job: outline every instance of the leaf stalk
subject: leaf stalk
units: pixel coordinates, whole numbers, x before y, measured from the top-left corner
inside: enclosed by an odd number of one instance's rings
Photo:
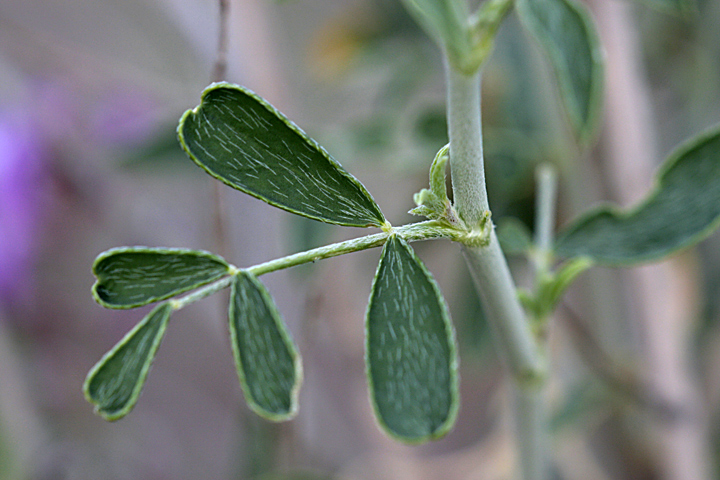
[[[419,241],[436,238],[443,238],[471,244],[480,241],[477,234],[452,228],[433,220],[390,228],[380,233],[365,236],[336,243],[301,252],[262,263],[243,269],[230,264],[230,274],[183,297],[174,299],[169,302],[173,310],[179,310],[194,302],[211,295],[231,285],[233,277],[241,271],[245,271],[255,276],[259,276],[276,271],[324,259],[377,247],[383,246],[390,236],[394,234],[399,236],[408,242]]]

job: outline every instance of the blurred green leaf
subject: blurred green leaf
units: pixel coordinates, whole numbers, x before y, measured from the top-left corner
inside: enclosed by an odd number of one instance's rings
[[[87,400],[95,406],[95,412],[109,421],[120,419],[129,413],[135,405],[141,392],[151,365],[164,334],[172,309],[169,303],[164,303],[157,306],[97,363],[90,371],[85,381],[83,389]]]
[[[593,261],[586,257],[578,257],[570,260],[561,265],[553,274],[553,279],[543,286],[542,297],[547,306],[547,313],[551,312],[555,307],[567,289],[574,281],[578,276],[593,266]]]
[[[569,260],[560,266],[555,272],[542,274],[539,278],[538,285],[536,291],[532,293],[522,289],[518,290],[519,299],[525,308],[533,317],[537,322],[544,322],[555,309],[557,304],[567,289],[581,273],[593,266],[593,262],[586,257],[580,257]]]
[[[193,110],[188,110],[179,121],[178,133],[181,144],[192,160],[215,178],[230,186],[290,212],[334,224],[363,227],[382,226],[386,221],[378,206],[362,184],[339,164],[320,146],[298,127],[263,99],[244,87],[225,83],[211,85],[203,91],[201,104]]]
[[[367,312],[366,327],[366,356],[368,380],[374,410],[380,424],[392,437],[407,443],[418,443],[442,437],[450,430],[456,419],[459,399],[456,349],[453,329],[446,306],[439,289],[432,277],[410,247],[403,239],[394,235],[387,239],[373,285]]]
[[[182,172],[186,173],[194,170],[191,163],[187,162],[187,157],[178,143],[177,136],[177,123],[173,120],[173,124],[161,125],[152,136],[137,146],[123,146],[119,161],[119,166],[132,170],[138,170],[144,173],[148,171],[165,174]]]
[[[636,0],[652,8],[662,11],[676,14],[685,15],[696,12],[697,10],[697,5],[695,0]]]
[[[505,254],[516,255],[527,253],[532,247],[532,237],[530,232],[526,225],[518,219],[511,217],[506,217],[499,221],[497,232],[498,239]]]
[[[556,252],[565,257],[586,256],[601,264],[623,266],[661,259],[681,249],[695,244],[713,232],[720,223],[720,127],[700,135],[679,148],[660,168],[657,178],[657,185],[638,206],[627,211],[622,211],[610,206],[602,206],[587,213],[574,222],[557,237]]]
[[[291,419],[297,412],[297,398],[302,378],[301,360],[296,348],[268,292],[256,277],[246,272],[239,272],[233,281],[229,311],[229,326],[233,352],[238,374],[247,402],[251,409],[259,415],[273,421],[281,421]]]
[[[582,142],[591,138],[598,121],[601,111],[603,83],[603,65],[599,39],[592,18],[585,7],[573,0],[517,0],[516,5],[522,23],[536,39],[549,58],[553,66],[560,88],[561,94],[571,125]]]
[[[105,251],[97,257],[93,265],[93,273],[98,278],[92,289],[95,300],[106,308],[134,308],[165,299],[209,283],[229,273],[230,267],[222,258],[207,252],[195,250],[141,247],[122,247]]]

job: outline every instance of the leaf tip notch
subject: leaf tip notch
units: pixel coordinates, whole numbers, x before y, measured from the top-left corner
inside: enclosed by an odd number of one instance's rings
[[[221,257],[202,250],[163,248],[137,246],[114,248],[101,253],[94,262],[91,270],[97,279],[92,288],[92,294],[97,303],[106,308],[117,309],[131,309],[166,299],[205,285],[228,274],[231,266]]]
[[[193,161],[210,175],[227,185],[289,212],[332,224],[359,227],[382,227],[386,220],[381,210],[364,186],[300,128],[264,99],[245,87],[224,82],[211,85],[202,93],[200,105],[182,116],[178,128],[178,138],[184,150]]]

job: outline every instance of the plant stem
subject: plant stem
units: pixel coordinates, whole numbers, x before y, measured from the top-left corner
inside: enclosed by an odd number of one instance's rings
[[[489,210],[486,187],[484,167],[480,110],[480,88],[481,76],[479,71],[472,75],[466,75],[455,70],[446,59],[445,66],[447,89],[447,105],[448,127],[450,142],[450,158],[454,203],[459,215],[470,229],[482,224],[484,211]]]
[[[555,206],[557,190],[557,176],[554,167],[549,164],[542,164],[536,170],[536,179],[538,191],[536,205],[536,215],[535,244],[537,252],[534,259],[535,263],[536,277],[548,272],[552,261],[552,246],[554,237],[553,233],[555,221]]]
[[[505,356],[517,388],[523,394],[518,396],[518,442],[524,480],[543,480],[546,476],[547,455],[546,442],[547,430],[541,420],[544,416],[541,392],[545,376],[545,360],[539,348],[531,327],[517,298],[516,288],[494,230],[491,230],[489,245],[482,247],[464,246],[463,252],[489,322],[492,326],[500,350]],[[445,67],[448,105],[447,110],[450,145],[450,161],[455,205],[461,217],[472,228],[478,225],[485,211],[489,209],[485,183],[482,142],[480,99],[481,71],[468,75],[455,71],[446,60]]]
[[[174,299],[169,301],[174,311],[179,310],[194,302],[207,297],[229,286],[232,283],[233,275],[222,278],[199,289],[185,296],[178,299]]]
[[[298,265],[345,254],[381,246],[385,243],[388,237],[394,232],[409,242],[437,238],[451,238],[454,234],[454,230],[439,226],[433,221],[424,221],[393,228],[390,232],[386,232],[370,235],[320,247],[266,262],[248,268],[245,270],[257,276]]]
[[[519,443],[518,456],[523,480],[545,480],[549,475],[549,444],[547,440],[549,428],[546,409],[543,385],[516,385],[515,392],[516,424],[516,433]]]
[[[481,298],[483,309],[495,333],[496,339],[500,346],[500,350],[505,357],[515,382],[519,384],[541,382],[546,374],[545,361],[540,352],[530,325],[516,295],[516,288],[494,230],[491,234],[489,246],[483,247],[463,247],[463,252],[476,288]]]
[[[219,8],[218,15],[218,39],[216,57],[212,70],[211,77],[211,82],[219,82],[225,80],[227,76],[227,62],[229,38],[229,0],[219,0],[218,4]],[[214,207],[213,216],[213,228],[216,245],[216,250],[223,256],[227,256],[228,252],[227,237],[227,217],[225,209],[224,190],[221,183],[213,180],[213,203]]]
[[[256,276],[319,260],[381,246],[385,243],[390,235],[397,234],[409,242],[438,238],[456,239],[458,235],[457,231],[451,228],[440,225],[434,221],[424,221],[393,228],[383,232],[324,246],[276,259],[243,269]],[[239,268],[231,265],[231,274],[205,286],[183,297],[170,301],[174,310],[178,310],[196,301],[211,295],[229,286],[232,280],[233,270],[237,272]]]
[[[218,39],[216,57],[213,67],[211,78],[211,82],[219,82],[225,80],[227,75],[227,62],[229,38],[229,27],[228,29],[230,4],[229,0],[219,0],[218,4],[219,8],[218,15],[219,19],[218,30]]]
[[[463,251],[485,310],[496,332],[514,377],[521,382],[529,378],[544,377],[544,365],[531,329],[516,295],[516,288],[495,233],[491,231],[489,244],[485,247],[464,247]],[[455,70],[446,62],[445,70],[447,78],[448,118],[451,169],[455,206],[468,225],[477,225],[488,207],[483,160],[480,103],[480,71],[472,75],[466,75]]]

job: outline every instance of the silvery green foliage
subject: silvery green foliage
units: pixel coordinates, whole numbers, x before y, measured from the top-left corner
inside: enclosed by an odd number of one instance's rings
[[[230,265],[220,257],[201,251],[140,247],[126,247],[110,250],[97,257],[93,270],[98,280],[92,289],[98,302],[109,308],[132,308],[175,297],[191,290],[198,291],[159,305],[93,368],[85,383],[86,396],[104,418],[115,420],[127,414],[137,401],[171,313],[194,296],[200,298],[228,285],[232,286],[228,314],[231,345],[240,382],[250,409],[273,422],[291,419],[298,411],[297,399],[302,377],[301,357],[269,293],[253,273]],[[204,91],[201,105],[183,115],[178,129],[179,139],[191,158],[208,173],[228,185],[291,212],[326,222],[349,226],[370,226],[391,228],[366,188],[329,156],[326,151],[269,104],[245,88],[228,84],[214,84]],[[438,286],[406,242],[395,234],[388,234],[368,312],[368,376],[378,418],[389,434],[405,442],[416,443],[443,436],[453,425],[458,407],[457,364],[453,328]],[[444,209],[448,206],[444,186],[444,162],[437,162],[432,187]],[[385,331],[394,332],[396,327],[400,337],[386,336]]]
[[[373,406],[380,425],[393,437],[409,443],[418,443],[441,437],[447,433],[455,422],[459,403],[457,361],[454,333],[448,311],[437,284],[411,248],[402,238],[392,235],[385,245],[373,285],[367,312],[366,327],[366,354],[367,372]]]
[[[364,186],[351,175],[320,146],[292,122],[263,99],[244,87],[225,83],[212,84],[203,92],[201,105],[183,115],[178,128],[178,134],[181,144],[192,160],[212,176],[228,185],[293,213],[334,224],[362,227],[381,226],[386,222],[383,214]]]
[[[86,396],[102,417],[112,421],[124,416],[135,406],[173,311],[230,285],[232,290],[228,314],[231,345],[240,382],[249,406],[259,415],[277,422],[294,417],[302,374],[300,355],[269,293],[256,276],[298,264],[287,260],[301,255],[305,262],[384,244],[366,315],[366,368],[372,404],[380,425],[392,437],[411,444],[439,438],[453,428],[459,405],[456,341],[447,306],[435,281],[409,245],[409,240],[444,237],[476,249],[487,247],[493,225],[486,210],[480,232],[468,231],[457,215],[445,188],[445,166],[452,161],[447,148],[441,149],[431,167],[430,186],[415,197],[417,207],[412,212],[429,218],[428,222],[393,228],[364,186],[303,131],[261,97],[244,87],[221,82],[204,90],[200,105],[184,114],[178,128],[179,141],[191,159],[206,172],[227,185],[290,212],[324,222],[353,227],[381,227],[384,233],[366,236],[335,250],[325,247],[245,269],[237,268],[218,256],[197,250],[138,247],[115,248],[99,255],[92,269],[98,279],[92,290],[97,301],[107,308],[133,308],[160,301],[89,373],[84,386]],[[548,316],[572,280],[594,263],[625,265],[660,259],[700,241],[720,224],[720,128],[687,143],[660,170],[657,186],[640,206],[626,212],[603,206],[584,215],[558,236],[554,253],[571,259],[554,272],[544,272],[533,295],[521,295],[528,313],[540,320]],[[602,66],[595,29],[585,8],[574,0],[515,0],[522,22],[544,49],[554,67],[570,122],[583,144],[592,139],[601,104]],[[508,0],[487,0],[470,19],[463,0],[403,0],[443,47],[454,69],[476,71],[489,53],[497,28],[513,4]],[[505,228],[504,244],[512,250],[532,254],[534,247],[527,232],[517,224]],[[405,237],[398,231],[409,232],[416,227],[427,236]],[[646,0],[680,6],[689,4],[684,0]]]
[[[239,378],[248,404],[253,411],[266,418],[276,421],[291,419],[297,412],[297,398],[302,378],[302,367],[297,349],[270,295],[256,277],[246,272],[240,272],[233,280],[228,317],[232,349]]]
[[[167,302],[157,306],[97,363],[88,374],[83,389],[87,400],[95,405],[95,412],[108,420],[116,420],[128,414],[135,405],[142,390],[150,368],[165,332],[172,308]]]
[[[97,280],[91,289],[96,301],[107,308],[134,308],[166,299],[207,284],[229,273],[229,266],[221,257],[205,252],[196,250],[142,247],[123,247],[109,250],[98,256],[93,265],[93,272]]]
[[[716,128],[689,141],[670,156],[659,170],[654,188],[639,205],[628,210],[621,210],[613,206],[601,206],[584,214],[559,234],[555,248],[558,254],[565,257],[585,256],[600,264],[621,266],[660,260],[684,248],[694,245],[714,231],[720,222],[720,128]]]

